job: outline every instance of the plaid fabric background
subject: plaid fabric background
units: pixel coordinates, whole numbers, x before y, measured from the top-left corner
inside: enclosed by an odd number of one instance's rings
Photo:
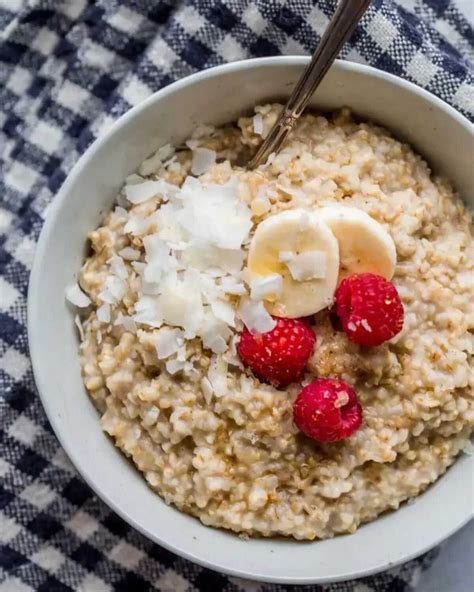
[[[197,70],[228,61],[254,56],[311,53],[334,10],[335,0],[254,0],[182,0],[178,2],[154,0],[0,0],[0,390],[1,394],[0,463],[0,592],[87,592],[159,590],[169,592],[223,591],[234,592],[272,592],[288,590],[292,587],[258,584],[220,575],[194,565],[151,543],[124,523],[93,495],[68,461],[52,433],[36,393],[28,355],[25,302],[29,270],[46,209],[81,152],[121,114],[159,88]],[[474,118],[472,75],[473,32],[469,23],[473,0],[375,0],[343,54],[344,59],[367,63],[409,79],[436,94],[469,117]],[[429,564],[433,553],[385,574],[353,582],[304,588],[316,592],[402,592],[413,588],[422,569]]]

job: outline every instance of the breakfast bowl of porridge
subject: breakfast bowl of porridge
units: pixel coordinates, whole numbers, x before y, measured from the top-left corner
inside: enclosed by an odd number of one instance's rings
[[[261,580],[302,584],[346,579],[382,570],[422,553],[454,532],[472,516],[471,437],[474,421],[472,396],[473,266],[472,216],[470,210],[472,136],[469,122],[444,103],[404,81],[359,65],[336,62],[279,153],[251,171],[247,165],[278,116],[285,98],[307,61],[303,58],[270,58],[232,64],[197,74],[162,90],[123,116],[81,158],[50,208],[38,248],[29,291],[29,337],[36,382],[51,424],[75,466],[97,494],[126,520],[157,543],[200,564],[232,574]]]

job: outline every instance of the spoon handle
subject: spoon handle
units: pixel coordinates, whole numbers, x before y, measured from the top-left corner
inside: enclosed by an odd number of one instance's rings
[[[309,64],[298,81],[285,107],[256,154],[249,164],[249,168],[253,169],[261,163],[266,161],[270,154],[278,152],[281,145],[306,107],[311,97],[335,59],[344,43],[351,35],[372,0],[340,0],[336,10]]]

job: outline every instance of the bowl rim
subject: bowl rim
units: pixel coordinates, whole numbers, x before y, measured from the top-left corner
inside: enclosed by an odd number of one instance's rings
[[[96,495],[126,522],[153,542],[182,557],[209,569],[230,575],[264,582],[288,584],[319,584],[349,580],[371,575],[402,564],[428,551],[453,534],[473,518],[474,510],[459,521],[427,540],[414,552],[402,555],[388,564],[376,565],[370,568],[362,568],[340,576],[322,577],[314,576],[297,578],[259,575],[203,559],[192,549],[183,549],[154,534],[110,498],[101,485],[90,476],[88,469],[77,457],[74,446],[68,439],[67,432],[63,432],[61,422],[57,420],[47,394],[48,388],[47,373],[43,371],[38,361],[41,344],[36,337],[35,322],[38,312],[35,307],[35,296],[40,286],[44,259],[47,254],[47,243],[55,227],[57,217],[67,201],[70,188],[75,183],[101,146],[111,139],[117,131],[149,106],[193,83],[227,74],[260,67],[305,66],[311,58],[307,56],[276,56],[241,60],[213,67],[182,78],[155,92],[119,117],[104,134],[100,136],[92,143],[75,163],[61,187],[48,206],[38,241],[29,281],[27,301],[27,323],[30,354],[35,382],[42,405],[58,441],[77,471]],[[438,97],[408,81],[394,75],[364,64],[340,60],[336,60],[334,67],[342,71],[359,73],[387,81],[427,100],[443,111],[463,127],[472,132],[473,127],[467,118]]]

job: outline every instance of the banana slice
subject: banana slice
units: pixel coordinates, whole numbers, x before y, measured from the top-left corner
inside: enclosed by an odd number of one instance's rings
[[[329,228],[315,217],[304,210],[290,210],[271,216],[259,224],[251,241],[248,258],[248,269],[251,280],[277,274],[282,277],[282,285],[278,295],[267,295],[265,303],[268,311],[275,316],[293,318],[311,315],[331,305],[336,287],[339,270],[338,242]]]
[[[329,227],[339,242],[339,250],[340,266],[339,281],[349,275],[368,272],[380,275],[389,280],[391,279],[394,273],[396,264],[396,249],[392,238],[382,225],[365,212],[357,208],[335,204],[324,207],[315,212],[315,217]]]

